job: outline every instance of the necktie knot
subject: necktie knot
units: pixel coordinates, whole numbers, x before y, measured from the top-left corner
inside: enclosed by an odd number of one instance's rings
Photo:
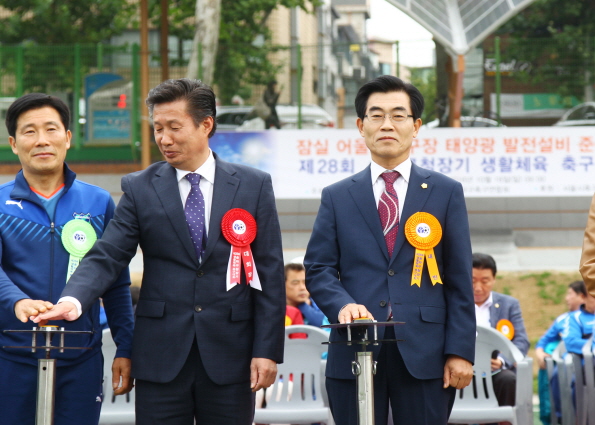
[[[394,184],[394,183],[400,175],[400,173],[396,171],[391,171],[389,172],[385,172],[381,174],[381,176],[384,180],[386,184]]]
[[[196,173],[188,173],[186,176],[187,180],[192,184],[190,185],[198,185],[200,181],[201,177],[201,175]]]

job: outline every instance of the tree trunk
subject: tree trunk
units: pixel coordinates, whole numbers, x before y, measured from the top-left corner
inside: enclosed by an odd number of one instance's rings
[[[219,34],[220,18],[221,0],[196,0],[196,8],[195,15],[196,29],[193,44],[192,53],[188,67],[187,74],[187,78],[199,78],[207,84],[212,85],[213,81]],[[201,64],[198,63],[201,58]]]

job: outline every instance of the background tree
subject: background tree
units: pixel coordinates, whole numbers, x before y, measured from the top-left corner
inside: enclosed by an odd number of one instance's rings
[[[538,0],[521,13],[513,18],[499,29],[497,34],[503,37],[503,60],[508,61],[513,59],[531,62],[533,66],[530,73],[516,73],[515,76],[527,83],[552,83],[550,87],[551,92],[564,96],[574,95],[578,97],[593,100],[593,90],[595,62],[595,2],[591,0],[575,0],[562,3],[558,0]]]
[[[121,33],[128,25],[137,5],[124,0],[0,0],[0,5],[5,11],[0,18],[0,42],[5,46],[2,61],[3,73],[15,73],[17,49],[6,45],[19,44],[23,45],[24,67],[24,91],[43,91],[52,92],[58,90],[71,91],[73,86],[73,43],[95,43],[108,40],[111,36]],[[83,47],[82,66],[87,69],[92,66],[95,59],[94,52],[87,55]],[[55,45],[50,48],[44,46],[48,45]]]
[[[215,72],[215,81],[219,89],[219,95],[223,104],[231,103],[231,99],[235,93],[246,99],[251,95],[251,85],[264,85],[273,79],[282,67],[288,63],[272,63],[269,59],[270,54],[290,46],[274,46],[271,41],[271,34],[265,23],[273,10],[279,6],[290,8],[298,7],[305,11],[312,10],[321,4],[318,0],[222,0],[220,37]],[[288,62],[290,56],[288,52],[286,56]]]
[[[437,91],[437,85],[436,70],[433,68],[411,68],[411,83],[420,90],[424,97],[425,105],[421,118],[423,123],[427,124],[433,120],[440,117],[436,107]]]
[[[317,0],[219,0],[221,4],[219,37],[212,83],[218,86],[218,92],[222,104],[230,103],[235,93],[245,98],[250,97],[252,84],[265,84],[273,78],[284,64],[272,64],[268,55],[281,47],[272,45],[270,32],[266,26],[266,22],[272,11],[280,5],[290,8],[297,7],[307,11],[308,5],[315,7],[322,4]],[[194,21],[197,0],[175,0],[170,5],[170,34],[191,40],[195,33]],[[154,24],[158,26],[159,0],[152,0],[151,14]],[[203,57],[208,54],[203,44]],[[198,42],[193,44],[193,50],[197,48]],[[206,73],[203,66],[203,78]]]
[[[113,35],[121,33],[128,25],[132,14],[136,9],[136,5],[126,0],[0,0],[0,6],[7,11],[0,20],[0,43],[19,43],[25,40],[37,43],[46,44],[94,43],[107,40]]]
[[[188,60],[184,59],[183,42],[186,40],[192,40],[194,36],[196,28],[195,21],[195,16],[196,0],[168,0],[168,9],[169,35],[178,38],[178,43],[177,50],[178,58],[171,61],[171,65],[178,66],[188,66]],[[149,0],[149,14],[153,27],[159,28],[161,24],[161,0]]]
[[[221,0],[196,0],[195,20],[196,28],[193,40],[193,47],[187,71],[187,77],[191,78],[195,77],[202,66],[202,80],[209,85],[213,85],[213,78],[215,70],[215,64],[218,47],[221,13]]]

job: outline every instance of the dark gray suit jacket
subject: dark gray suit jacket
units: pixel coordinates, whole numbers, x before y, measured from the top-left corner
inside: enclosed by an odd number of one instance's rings
[[[83,260],[61,295],[77,297],[85,311],[104,292],[136,253],[138,244],[142,248],[144,263],[143,282],[137,307],[132,352],[132,374],[135,378],[156,382],[169,382],[178,374],[187,358],[193,341],[197,341],[202,361],[210,378],[217,384],[228,384],[249,381],[251,358],[258,357],[282,362],[283,354],[285,304],[285,288],[280,230],[270,175],[252,168],[223,161],[215,155],[216,168],[208,237],[203,262],[199,264],[191,240],[179,192],[175,169],[165,162],[154,163],[145,170],[125,176],[122,180],[123,196],[103,236]],[[221,218],[232,208],[244,208],[255,218],[258,228],[256,239],[251,245],[255,263],[262,286],[262,292],[250,287],[244,283],[226,291],[226,277],[231,247],[221,232]]]
[[[530,345],[526,331],[519,302],[514,297],[492,291],[493,303],[490,309],[490,322],[492,327],[496,328],[497,324],[502,318],[510,321],[514,328],[514,336],[512,340],[513,344],[526,356]],[[507,361],[507,366],[512,366]]]

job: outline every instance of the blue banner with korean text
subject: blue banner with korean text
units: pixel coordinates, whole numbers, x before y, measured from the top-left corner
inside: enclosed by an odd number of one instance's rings
[[[412,144],[411,159],[419,166],[445,174],[462,183],[467,197],[505,197],[592,196],[595,191],[595,127],[504,127],[500,128],[446,128],[422,130]],[[319,198],[323,188],[363,169],[370,163],[370,155],[364,139],[356,129],[331,130],[291,130],[252,132],[219,132],[210,140],[210,147],[224,159],[258,168],[271,173],[276,197],[282,199],[296,199]]]

